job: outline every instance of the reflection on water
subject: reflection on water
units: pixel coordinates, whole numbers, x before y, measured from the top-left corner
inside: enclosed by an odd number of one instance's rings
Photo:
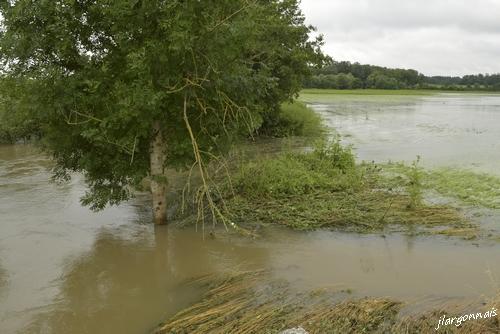
[[[249,270],[256,267],[251,263],[266,263],[267,250],[243,245],[229,246],[228,243],[217,240],[203,241],[202,235],[192,230],[174,230],[170,232],[168,228],[144,228],[133,239],[126,235],[130,233],[130,228],[123,231],[101,229],[90,251],[64,262],[62,276],[52,283],[58,285],[59,291],[50,305],[40,309],[34,320],[23,331],[30,333],[38,333],[44,330],[50,333],[144,333],[151,329],[162,320],[199,299],[201,291],[199,287],[183,284],[193,278],[203,275],[241,269]]]
[[[91,250],[65,263],[62,276],[55,282],[59,287],[59,291],[53,303],[44,309],[28,327],[27,333],[39,333],[43,330],[49,333],[143,333],[154,326],[158,321],[188,305],[200,297],[197,289],[177,286],[183,279],[209,271],[210,262],[202,257],[207,254],[193,248],[202,244],[201,240],[187,244],[181,239],[169,236],[167,229],[157,230],[153,239],[151,231],[145,231],[139,236],[131,240],[117,235],[117,231],[110,231],[103,229],[97,236]],[[181,264],[177,259],[177,253],[183,253],[182,260]]]
[[[8,285],[0,284],[0,333],[111,333],[145,333],[167,316],[192,302],[202,292],[194,287],[183,287],[186,280],[204,274],[230,270],[255,268],[255,263],[266,263],[266,250],[245,246],[234,246],[216,239],[204,242],[202,235],[192,230],[169,231],[166,227],[157,229],[150,225],[150,211],[141,199],[97,213],[81,207],[78,200],[85,190],[80,178],[76,177],[70,184],[60,185],[48,182],[50,162],[41,154],[29,146],[0,146],[0,266],[0,282],[4,282],[8,276]]]
[[[5,271],[0,262],[0,296],[1,296],[7,284],[7,275],[6,271]]]
[[[362,160],[385,162],[389,160],[396,161],[414,161],[417,155],[422,155],[423,163],[429,166],[440,165],[464,167],[499,174],[500,154],[500,95],[456,94],[441,94],[434,96],[397,98],[380,96],[374,97],[345,96],[320,103],[313,104],[314,108],[322,114],[331,126],[337,129],[341,134],[349,136],[346,140],[355,145],[357,153]]]
[[[276,278],[288,280],[297,291],[340,285],[353,290],[355,296],[390,296],[403,299],[422,297],[432,298],[475,298],[493,293],[492,277],[500,278],[500,245],[484,245],[477,247],[469,243],[443,239],[409,238],[394,234],[385,238],[377,236],[361,236],[322,231],[306,233],[277,229],[264,230],[262,239],[254,240],[220,233],[214,238],[205,239],[193,229],[155,228],[149,224],[149,210],[141,199],[94,214],[79,205],[78,199],[85,190],[78,176],[70,184],[60,185],[48,182],[50,161],[28,146],[3,146],[0,152],[0,333],[126,333],[146,333],[160,321],[196,300],[203,291],[200,287],[183,284],[189,279],[200,275],[244,270],[269,269]]]
[[[500,248],[496,246],[481,248],[468,244],[444,242],[398,236],[381,237],[359,236],[329,232],[298,233],[287,230],[268,230],[262,240],[255,241],[225,236],[204,240],[193,229],[179,230],[145,228],[130,239],[130,229],[100,230],[90,251],[62,262],[63,275],[51,283],[59,288],[51,302],[35,311],[22,333],[146,333],[159,322],[200,298],[202,290],[198,286],[182,284],[191,278],[206,274],[265,268],[270,269],[274,277],[290,282],[293,290],[300,292],[333,286],[352,289],[354,296],[391,296],[407,300],[422,296],[430,302],[453,298],[457,300],[470,300],[489,295],[494,291],[491,277],[500,275],[499,268],[494,266],[500,259]]]

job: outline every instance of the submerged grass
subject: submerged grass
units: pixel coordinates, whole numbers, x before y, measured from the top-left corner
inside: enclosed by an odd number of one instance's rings
[[[409,184],[397,187],[388,184],[383,176],[380,168],[374,164],[356,165],[354,156],[349,147],[344,147],[336,140],[329,144],[319,144],[312,152],[282,153],[275,156],[244,162],[232,172],[231,183],[222,186],[223,201],[230,220],[240,226],[258,224],[277,224],[301,230],[307,230],[327,227],[360,232],[368,232],[380,230],[389,225],[420,226],[450,226],[456,228],[468,228],[472,226],[466,223],[458,210],[448,206],[422,204],[418,194],[418,184]]]
[[[399,316],[404,303],[384,298],[374,298],[352,299],[345,292],[332,290],[323,294],[309,293],[292,293],[287,282],[270,279],[269,273],[261,271],[237,273],[225,278],[206,277],[198,282],[208,285],[208,291],[200,302],[180,312],[158,328],[156,334],[210,333],[239,334],[249,333],[270,334],[278,333],[286,329],[300,326],[311,334],[340,333],[434,333],[440,317],[444,314],[453,314],[444,310],[436,310],[417,316]],[[441,327],[440,333],[498,333],[500,329],[498,318],[491,318],[464,322],[459,327],[453,326]],[[500,298],[496,297],[483,308],[488,311],[493,307],[500,308]]]
[[[300,92],[299,99],[302,102],[315,104],[320,103],[329,103],[341,101],[356,102],[360,102],[381,103],[385,104],[390,103],[407,103],[426,96],[431,96],[437,93],[431,91],[409,90],[378,90],[374,89],[358,90],[340,90],[318,89],[305,89]]]
[[[356,89],[348,90],[326,89],[305,89],[301,91],[301,95],[314,94],[342,95],[415,95],[419,96],[434,95],[441,91],[429,90],[405,89],[395,90],[369,89]]]
[[[440,168],[431,170],[421,171],[421,182],[424,189],[434,190],[444,196],[457,199],[465,204],[493,209],[500,209],[500,178],[492,175],[451,168]],[[384,170],[394,175],[398,175],[407,178],[411,177],[412,168],[402,163],[395,164],[387,164],[383,166]],[[393,181],[399,178],[392,177]]]

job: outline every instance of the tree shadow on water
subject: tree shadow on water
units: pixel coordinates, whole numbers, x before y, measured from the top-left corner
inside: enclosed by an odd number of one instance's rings
[[[202,233],[189,229],[178,229],[167,227],[159,227],[155,228],[148,226],[134,237],[130,237],[130,231],[120,232],[103,228],[98,235],[90,251],[68,260],[64,269],[65,274],[55,284],[59,287],[60,292],[54,303],[43,310],[23,332],[28,333],[90,333],[94,334],[105,333],[148,333],[161,322],[200,299],[206,288],[196,284],[186,284],[193,279],[206,275],[223,273],[227,270],[235,270],[250,257],[259,265],[264,263],[269,259],[268,249],[256,249],[251,246],[234,244],[223,239],[203,239]]]
[[[129,239],[118,236],[114,231],[102,230],[97,237],[91,250],[66,264],[65,273],[55,284],[60,287],[60,294],[53,304],[41,313],[27,328],[27,333],[144,333],[153,327],[161,320],[193,302],[203,292],[193,286],[187,286],[180,284],[192,275],[203,270],[203,263],[199,264],[196,271],[189,263],[189,255],[184,259],[186,263],[180,263],[181,259],[177,260],[177,254],[193,243],[186,243],[185,236],[171,235],[167,229],[162,229],[134,239]],[[199,251],[192,249],[193,253],[198,253],[196,262],[204,262]]]
[[[8,276],[6,271],[2,266],[2,265],[0,261],[0,296],[1,296],[5,289],[8,283]]]

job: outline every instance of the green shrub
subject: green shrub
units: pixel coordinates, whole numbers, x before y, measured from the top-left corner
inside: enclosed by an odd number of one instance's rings
[[[286,103],[282,104],[278,112],[268,119],[265,122],[260,132],[265,135],[279,138],[292,136],[311,137],[321,137],[324,133],[324,128],[320,116],[314,112],[315,111],[308,107],[303,103],[299,102],[295,102],[291,103]]]

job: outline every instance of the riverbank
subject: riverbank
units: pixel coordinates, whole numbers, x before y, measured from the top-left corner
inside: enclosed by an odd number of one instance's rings
[[[360,233],[401,231],[412,234],[438,234],[469,239],[500,240],[500,230],[493,221],[498,215],[496,211],[500,206],[500,177],[471,169],[451,166],[438,168],[428,163],[440,160],[426,158],[430,154],[446,157],[459,139],[466,149],[483,138],[494,140],[494,133],[488,128],[481,128],[471,119],[461,128],[456,129],[448,125],[447,111],[461,107],[467,110],[476,105],[486,105],[480,110],[487,111],[486,106],[497,98],[482,95],[439,97],[423,100],[422,96],[382,95],[388,93],[405,93],[401,91],[372,90],[374,101],[370,95],[349,95],[349,91],[338,91],[332,94],[327,90],[320,90],[310,96],[317,104],[323,98],[335,101],[320,105],[312,105],[332,132],[344,135],[343,142],[324,143],[311,152],[311,140],[296,149],[282,147],[273,154],[231,155],[225,164],[214,169],[223,171],[216,179],[212,190],[220,207],[230,225],[254,231],[263,225],[278,225],[300,230],[325,228]],[[422,123],[408,123],[405,119],[423,105],[432,107],[429,117],[436,119],[436,125],[429,124],[425,113]],[[378,158],[386,151],[399,159],[402,153],[412,159],[404,163],[388,163]],[[366,156],[363,147],[373,145],[373,154],[368,155],[370,163],[362,162]],[[394,128],[393,124],[398,118],[405,131]],[[349,144],[355,145],[361,156],[356,157]],[[416,165],[412,164],[422,152],[425,156]],[[483,158],[475,149],[467,157],[476,156]],[[379,143],[370,137],[383,135]],[[301,110],[311,112],[301,104],[297,104]],[[390,148],[400,142],[401,147],[396,150]],[[343,128],[356,130],[354,136]],[[487,215],[492,215],[491,222],[485,223]],[[457,138],[448,143],[441,138]],[[360,135],[367,138],[362,141],[356,141]],[[446,152],[439,149],[445,143]],[[363,97],[371,100],[359,102]],[[381,131],[372,131],[379,126]],[[471,165],[479,166],[475,160]],[[419,135],[412,136],[417,130]],[[429,143],[421,144],[426,139]]]
[[[223,223],[245,233],[255,234],[263,226],[280,226],[298,230],[332,229],[337,231],[361,233],[381,233],[402,232],[414,235],[442,235],[467,239],[500,240],[500,231],[493,226],[483,226],[476,218],[477,213],[471,208],[497,209],[500,198],[496,185],[500,185],[500,178],[483,174],[453,169],[428,170],[420,167],[418,159],[411,164],[397,163],[384,164],[357,162],[351,148],[342,144],[340,139],[329,142],[320,141],[314,149],[301,146],[246,157],[243,153],[231,157],[231,162],[215,168],[219,173],[215,175],[212,190],[218,210],[224,217]],[[215,221],[209,216],[196,215],[198,207],[193,203],[191,210],[176,223],[182,225],[198,223],[209,226]]]

